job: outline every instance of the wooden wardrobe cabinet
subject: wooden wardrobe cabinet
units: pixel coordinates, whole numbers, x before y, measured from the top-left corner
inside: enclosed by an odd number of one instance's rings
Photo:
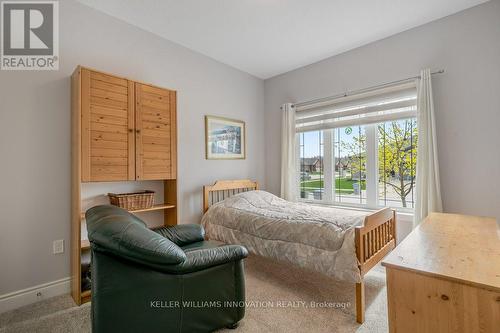
[[[91,299],[90,290],[82,290],[82,257],[88,253],[90,246],[89,242],[82,233],[82,225],[85,219],[82,201],[82,184],[92,182],[110,182],[156,180],[163,182],[163,202],[148,208],[130,211],[133,214],[148,211],[163,211],[164,225],[177,225],[177,191],[176,92],[125,78],[78,66],[71,77],[72,140],[71,261],[71,283],[72,297],[78,305]]]
[[[80,68],[81,118],[81,182],[106,181],[149,180],[176,179],[176,92],[174,91],[145,84],[84,68]]]

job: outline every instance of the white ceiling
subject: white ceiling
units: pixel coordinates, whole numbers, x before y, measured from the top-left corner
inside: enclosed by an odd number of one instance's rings
[[[487,1],[488,0],[147,0],[143,1],[131,0],[79,0],[80,2],[224,63],[264,79],[313,63],[326,58],[446,16]]]

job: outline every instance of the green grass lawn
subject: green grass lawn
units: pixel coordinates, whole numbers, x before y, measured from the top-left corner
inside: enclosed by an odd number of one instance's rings
[[[335,179],[335,187],[337,192],[341,192],[346,194],[350,194],[354,192],[353,187],[353,183],[356,183],[357,181],[345,178],[341,178],[339,179]],[[307,180],[301,182],[301,187],[305,187],[307,191],[312,191],[316,189],[320,189],[324,187],[323,180]],[[366,188],[366,182],[362,180],[362,189],[365,190]]]

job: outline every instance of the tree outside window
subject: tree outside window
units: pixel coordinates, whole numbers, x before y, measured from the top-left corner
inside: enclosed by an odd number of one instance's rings
[[[378,156],[379,205],[384,206],[390,206],[409,207],[413,208],[414,204],[414,191],[415,183],[418,134],[416,119],[399,120],[383,123],[378,125],[378,142],[377,146]],[[366,134],[361,134],[348,140],[341,141],[340,144],[347,155],[344,159],[349,165],[351,177],[359,177],[360,180],[366,169]]]

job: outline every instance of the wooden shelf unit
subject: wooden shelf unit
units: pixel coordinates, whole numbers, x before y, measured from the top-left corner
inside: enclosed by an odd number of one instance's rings
[[[153,180],[163,182],[164,202],[147,209],[135,210],[130,212],[163,211],[163,225],[168,226],[177,224],[177,128],[176,91],[163,88],[83,67],[78,65],[71,77],[72,176],[71,225],[71,295],[78,305],[91,300],[90,290],[81,291],[81,252],[90,248],[89,240],[82,240],[81,229],[84,218],[82,211],[82,183],[91,182],[111,182]]]
[[[143,209],[131,210],[129,211],[132,213],[144,212],[160,210],[171,209],[176,207],[175,205],[169,204],[158,204],[160,205],[155,205],[152,207]]]
[[[161,210],[170,209],[176,208],[176,206],[172,204],[157,204],[149,208],[140,209],[132,210],[128,210],[129,212],[134,213],[145,212]],[[83,211],[81,214],[81,219],[85,219],[85,214]]]

